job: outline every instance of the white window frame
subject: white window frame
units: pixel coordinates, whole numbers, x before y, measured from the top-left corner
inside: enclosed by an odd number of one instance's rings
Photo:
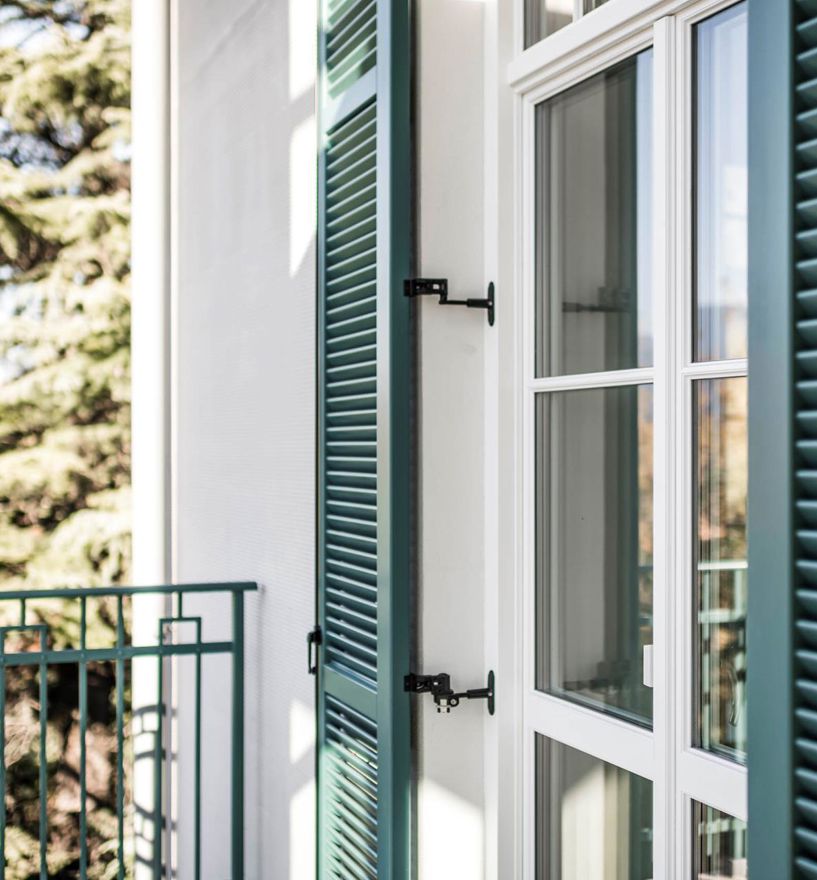
[[[524,0],[515,0],[515,55],[508,69],[508,81],[515,94],[515,154],[518,165],[514,175],[516,242],[516,388],[518,479],[517,485],[516,596],[522,642],[516,648],[523,683],[515,729],[522,756],[517,791],[522,793],[522,875],[533,880],[535,873],[534,733],[540,733],[654,781],[654,880],[686,880],[693,876],[692,802],[697,800],[745,821],[747,816],[747,768],[692,746],[693,680],[693,453],[692,386],[695,379],[746,376],[746,359],[692,364],[692,203],[681,194],[691,192],[693,99],[691,70],[694,24],[736,4],[730,0],[613,0],[524,51]],[[654,388],[654,720],[651,732],[534,690],[535,615],[534,446],[535,392],[648,383]],[[565,377],[534,378],[535,226],[535,105],[651,46],[654,50],[653,219],[655,230],[653,279],[655,356],[654,367]]]

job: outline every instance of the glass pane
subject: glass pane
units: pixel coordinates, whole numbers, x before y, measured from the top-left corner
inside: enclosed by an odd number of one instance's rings
[[[652,877],[652,782],[540,735],[536,736],[536,879],[541,880],[648,880]]]
[[[599,7],[607,2],[607,0],[584,0],[583,9],[584,13],[590,12]]]
[[[652,311],[651,284],[652,260],[652,51],[647,51],[537,106],[536,259],[536,376],[562,375],[648,366],[652,363]]]
[[[748,880],[747,854],[747,827],[746,823],[720,811],[696,802],[693,809],[693,822],[695,855],[693,880]]]
[[[746,357],[747,348],[747,147],[748,137],[747,96],[747,11],[745,1],[697,25],[695,37],[696,73],[695,98],[695,311],[694,358],[699,361]]]
[[[652,642],[653,509],[652,388],[648,385],[552,393],[538,396],[536,424],[537,438],[537,617],[537,688],[646,725],[652,718],[651,690],[643,685],[643,647]]]
[[[701,380],[694,385],[694,403],[696,418],[696,558],[697,656],[698,667],[696,745],[742,762],[746,755],[746,622],[747,596],[747,378]]]
[[[525,49],[559,30],[573,21],[574,0],[526,0],[525,15]]]

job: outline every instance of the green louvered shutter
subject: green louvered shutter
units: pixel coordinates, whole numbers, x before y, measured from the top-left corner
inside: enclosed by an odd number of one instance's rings
[[[410,705],[401,683],[409,668],[411,613],[412,526],[411,499],[413,345],[409,304],[401,287],[411,268],[410,26],[408,0],[322,0],[320,43],[319,301],[319,427],[318,608],[323,640],[318,671],[319,878],[408,878],[411,832],[411,760]]]

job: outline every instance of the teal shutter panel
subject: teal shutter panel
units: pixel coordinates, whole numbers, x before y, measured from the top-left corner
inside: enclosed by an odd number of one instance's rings
[[[320,40],[320,69],[318,421],[318,607],[322,638],[318,676],[318,874],[320,878],[408,878],[410,865],[412,768],[409,699],[401,684],[410,662],[412,547],[412,499],[411,494],[413,349],[410,304],[401,291],[411,266],[410,0],[322,0]]]
[[[748,662],[749,876],[761,880],[817,878],[817,545],[817,339],[814,332],[817,316],[817,128],[813,125],[817,107],[817,4],[812,0],[749,0],[749,565]]]

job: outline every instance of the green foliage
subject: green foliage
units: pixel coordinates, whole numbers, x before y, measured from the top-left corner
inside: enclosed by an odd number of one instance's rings
[[[101,585],[128,581],[130,566],[130,0],[0,0],[0,589]],[[7,797],[7,880],[38,876],[38,683],[33,670],[17,670],[7,676],[6,746],[9,786]],[[77,877],[78,827],[78,743],[76,666],[49,670],[48,767],[49,877]],[[92,707],[88,733],[89,787],[89,878],[116,877],[115,740],[110,730],[114,669],[102,664],[88,672]],[[78,644],[78,610],[51,602],[29,603],[28,622],[47,620],[54,647]],[[111,642],[116,615],[101,601],[88,604],[89,644]],[[19,636],[15,650],[25,649],[26,636]]]
[[[7,586],[97,585],[124,580],[129,568],[130,371],[129,212],[130,77],[129,4],[126,0],[65,0],[61,2],[3,0],[0,4],[0,585]]]

